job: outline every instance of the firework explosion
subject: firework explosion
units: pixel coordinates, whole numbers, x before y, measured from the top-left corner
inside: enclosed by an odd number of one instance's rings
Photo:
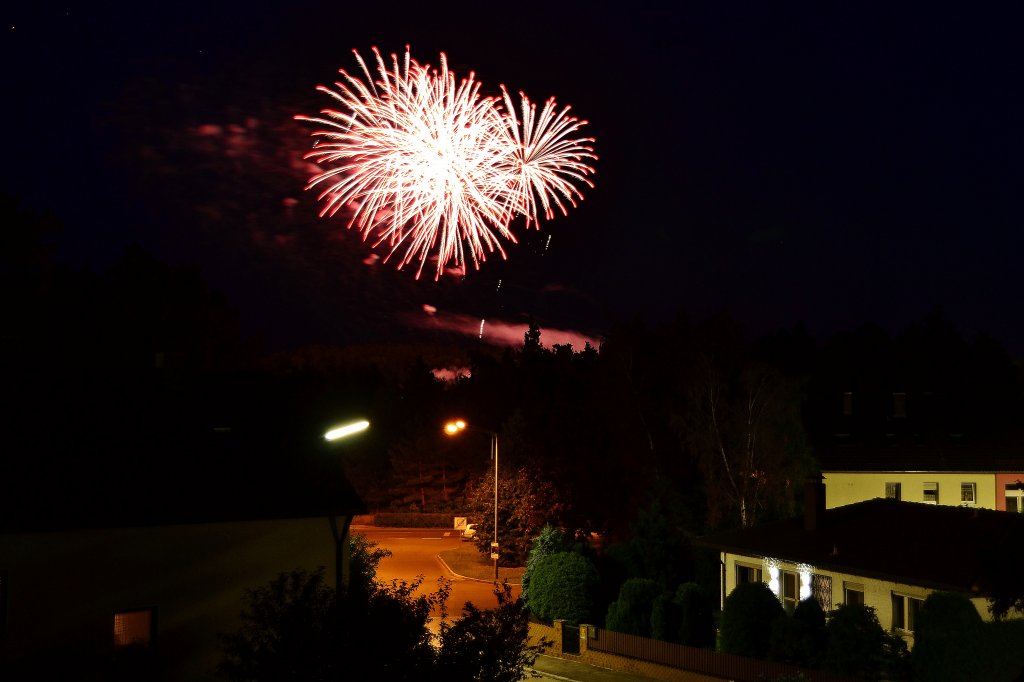
[[[391,250],[385,260],[403,249],[397,268],[418,260],[416,278],[432,254],[437,258],[436,280],[447,266],[463,267],[469,258],[477,269],[489,252],[506,256],[500,239],[517,242],[509,226],[518,217],[524,217],[526,227],[539,225],[538,213],[551,220],[556,207],[563,215],[582,198],[579,185],[594,187],[588,176],[595,172],[588,162],[597,158],[591,145],[594,139],[572,137],[586,122],[569,115],[570,106],[559,111],[553,97],[540,110],[520,91],[519,115],[507,90],[501,85],[501,97],[483,97],[474,73],[458,82],[442,52],[439,70],[412,60],[408,48],[402,61],[392,53],[390,69],[375,47],[377,78],[355,50],[363,78],[341,71],[342,79],[333,88],[317,87],[342,105],[340,110],[324,109],[319,117],[294,117],[323,126],[312,133],[316,141],[307,156],[325,170],[311,178],[306,189],[318,188],[322,216],[333,216],[344,207],[353,211],[347,227],[359,229],[365,240],[373,236],[375,247],[385,242]]]

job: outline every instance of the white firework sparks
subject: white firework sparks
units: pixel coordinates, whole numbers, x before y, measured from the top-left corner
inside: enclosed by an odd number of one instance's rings
[[[363,79],[344,72],[334,88],[317,87],[341,104],[341,110],[324,109],[319,117],[295,116],[323,126],[312,133],[317,142],[305,158],[314,160],[324,170],[311,178],[306,188],[320,189],[321,216],[332,216],[345,206],[353,211],[347,227],[357,229],[376,246],[387,242],[390,257],[402,249],[398,268],[417,260],[417,278],[432,255],[437,255],[436,280],[447,266],[464,266],[468,257],[477,269],[490,253],[505,255],[501,240],[517,241],[509,226],[517,216],[524,216],[527,227],[538,224],[538,208],[551,220],[556,206],[563,215],[582,198],[578,184],[594,187],[588,176],[595,172],[588,162],[597,158],[591,146],[593,138],[572,138],[586,122],[569,115],[569,106],[558,112],[554,99],[548,100],[538,116],[535,105],[521,92],[521,121],[504,86],[501,98],[482,96],[474,73],[458,82],[441,53],[439,70],[415,62],[407,49],[403,60],[392,54],[390,69],[376,48],[376,79],[358,53],[354,51]]]

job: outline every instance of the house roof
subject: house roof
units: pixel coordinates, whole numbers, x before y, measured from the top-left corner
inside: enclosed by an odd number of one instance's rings
[[[366,508],[345,475],[343,465],[346,448],[325,443],[315,425],[301,419],[301,409],[288,407],[290,396],[276,397],[272,393],[251,391],[249,402],[229,401],[196,388],[177,392],[161,387],[143,386],[114,401],[109,391],[50,412],[62,415],[56,419],[23,408],[17,420],[5,415],[7,453],[0,476],[0,533],[290,518],[359,514]]]
[[[802,517],[699,538],[700,544],[717,550],[807,564],[821,569],[939,589],[987,594],[1000,562],[1020,560],[1022,539],[1024,535],[1024,515],[981,509],[931,505],[879,498],[818,512],[821,520],[816,530],[806,530]]]

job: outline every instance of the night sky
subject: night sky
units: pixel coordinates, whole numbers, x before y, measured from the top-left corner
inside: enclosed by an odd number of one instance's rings
[[[429,339],[447,329],[473,338],[486,318],[485,341],[522,340],[522,324],[539,321],[546,342],[598,340],[612,322],[639,317],[655,324],[682,310],[694,316],[727,311],[754,335],[800,324],[819,338],[872,321],[895,334],[939,305],[966,336],[988,331],[1016,357],[1024,356],[1022,197],[1024,142],[1021,11],[939,3],[846,3],[834,10],[817,3],[636,3],[397,3],[293,2],[267,10],[262,3],[183,2],[97,7],[35,3],[32,9],[4,9],[4,191],[34,210],[55,212],[65,227],[56,244],[61,261],[98,269],[109,267],[134,243],[168,263],[195,266],[241,315],[243,329],[277,350],[303,344]],[[585,131],[597,138],[596,184],[579,208],[520,235],[505,261],[491,259],[464,277],[414,280],[411,267],[400,272],[372,258],[370,247],[337,221],[321,221],[300,158],[311,145],[309,130],[291,119],[328,105],[314,86],[333,81],[338,68],[356,69],[351,50],[402,53],[408,43],[416,60],[436,65],[441,50],[460,77],[472,69],[493,95],[502,83],[541,102],[551,95],[590,123]]]

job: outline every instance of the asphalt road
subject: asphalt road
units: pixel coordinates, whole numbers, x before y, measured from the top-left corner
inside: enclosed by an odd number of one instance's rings
[[[411,581],[420,576],[425,577],[419,591],[430,592],[436,589],[438,578],[444,577],[452,581],[452,590],[448,605],[450,617],[459,617],[463,603],[469,601],[483,610],[497,605],[493,582],[463,578],[452,573],[436,556],[443,550],[461,546],[461,535],[455,530],[384,528],[365,526],[352,526],[351,533],[364,535],[380,547],[391,550],[392,556],[381,561],[377,574],[379,580],[388,581],[395,579]],[[645,678],[542,655],[535,664],[536,679],[564,682],[652,682]],[[439,613],[434,613],[430,628],[436,635],[439,630]],[[513,596],[518,596],[521,588],[513,584]]]
[[[455,617],[461,615],[463,605],[469,601],[482,610],[497,606],[493,582],[469,579],[454,575],[437,557],[441,551],[463,545],[458,531],[447,529],[412,529],[353,526],[350,531],[354,534],[362,534],[382,548],[389,549],[393,555],[381,561],[377,573],[378,579],[384,581],[399,579],[411,582],[419,576],[424,578],[420,592],[431,592],[437,589],[438,579],[442,577],[452,580],[452,590],[448,603],[449,615]],[[439,624],[436,618],[441,614],[435,613],[435,620],[430,624],[435,631]],[[520,587],[513,584],[513,596],[519,596]]]

